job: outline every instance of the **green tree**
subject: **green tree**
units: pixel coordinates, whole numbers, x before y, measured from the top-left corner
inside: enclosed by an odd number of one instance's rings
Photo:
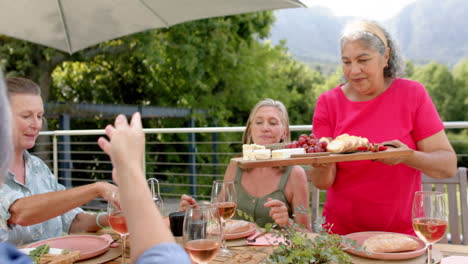
[[[453,68],[453,76],[454,76],[457,89],[456,95],[458,100],[456,102],[458,110],[454,119],[459,121],[468,120],[468,63],[468,59],[463,59]]]
[[[433,62],[425,66],[417,68],[411,78],[424,84],[441,116],[442,120],[447,121],[455,121],[457,113],[460,109],[458,103],[460,99],[458,98],[459,90],[451,73],[446,66]]]

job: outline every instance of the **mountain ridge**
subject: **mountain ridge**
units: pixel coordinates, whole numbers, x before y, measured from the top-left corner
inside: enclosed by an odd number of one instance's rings
[[[418,0],[405,7],[397,14],[388,20],[378,21],[384,27],[389,30],[398,43],[404,57],[416,64],[425,64],[434,61],[451,67],[464,57],[468,57],[468,29],[465,15],[468,11],[468,0]],[[321,7],[314,7],[312,8],[303,8],[275,11],[276,20],[272,28],[270,39],[273,44],[277,44],[282,40],[286,40],[286,45],[293,56],[299,60],[309,65],[324,64],[336,64],[340,63],[339,48],[339,38],[343,27],[347,22],[357,18],[353,17],[335,17],[329,8]]]

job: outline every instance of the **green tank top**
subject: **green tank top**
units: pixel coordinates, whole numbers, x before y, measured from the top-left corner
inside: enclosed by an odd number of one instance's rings
[[[288,166],[282,176],[279,184],[276,190],[269,194],[265,196],[261,197],[256,197],[249,194],[245,190],[241,184],[242,174],[242,170],[238,167],[236,173],[235,184],[237,195],[238,205],[238,209],[246,213],[250,216],[252,216],[254,220],[259,226],[264,227],[268,223],[274,223],[274,221],[269,214],[270,208],[262,206],[268,201],[268,198],[276,199],[285,203],[288,209],[288,213],[290,218],[292,218],[292,213],[291,206],[288,202],[284,189],[288,179],[291,172],[292,166]],[[245,220],[245,218],[241,217],[237,214],[232,218],[237,219],[241,219]]]

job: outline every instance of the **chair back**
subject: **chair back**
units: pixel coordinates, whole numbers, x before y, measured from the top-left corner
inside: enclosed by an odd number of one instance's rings
[[[446,243],[468,245],[468,218],[467,183],[467,168],[463,167],[459,167],[455,176],[444,179],[435,179],[423,174],[422,176],[423,190],[430,191],[439,191],[447,194],[448,199],[449,219],[449,226],[445,237],[439,242]]]

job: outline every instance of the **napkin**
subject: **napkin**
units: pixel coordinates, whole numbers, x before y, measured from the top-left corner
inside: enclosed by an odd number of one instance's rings
[[[258,237],[257,237],[255,242],[247,242],[247,245],[263,246],[274,245],[278,245],[281,243],[285,243],[286,239],[282,236],[278,237],[278,234],[272,233],[267,233],[263,235]],[[261,233],[257,231],[252,235],[248,237],[247,238],[247,239],[251,239]]]
[[[464,264],[468,263],[468,257],[464,256],[449,256],[451,257],[447,257],[443,258],[441,264]]]
[[[99,236],[103,238],[104,238],[110,242],[114,241],[114,240],[110,234],[106,234]],[[111,248],[115,248],[119,246],[119,243],[115,242],[113,243],[111,243],[109,247]]]

